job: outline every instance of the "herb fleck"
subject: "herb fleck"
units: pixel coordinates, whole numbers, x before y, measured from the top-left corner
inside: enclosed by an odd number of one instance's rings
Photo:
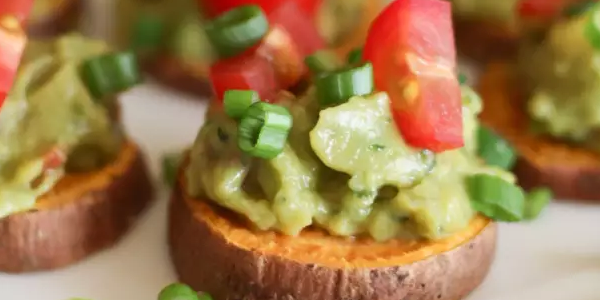
[[[386,147],[386,146],[379,144],[372,144],[369,146],[369,150],[374,151],[381,151],[385,149]]]

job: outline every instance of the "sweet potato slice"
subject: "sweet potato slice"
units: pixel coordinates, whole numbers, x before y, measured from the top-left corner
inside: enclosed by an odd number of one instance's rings
[[[529,189],[538,186],[546,186],[552,189],[559,199],[598,200],[600,196],[600,155],[593,151],[546,137],[535,135],[529,131],[528,117],[524,109],[525,96],[519,89],[519,82],[513,67],[507,63],[495,62],[490,64],[480,79],[479,91],[484,103],[484,110],[480,116],[483,123],[494,129],[514,145],[519,156],[515,169],[515,173],[521,185]]]
[[[208,80],[208,65],[186,63],[174,57],[164,54],[143,62],[144,68],[150,75],[160,82],[166,85],[185,92],[201,96],[210,96],[212,92]],[[355,48],[362,46],[365,40],[371,21],[378,15],[382,8],[381,1],[370,0],[365,2],[365,18],[362,18],[360,26],[357,26],[357,32],[349,37],[350,38],[333,49],[337,54],[345,58],[347,54]]]
[[[457,300],[464,297],[480,284],[488,272],[494,256],[496,244],[496,225],[483,217],[475,218],[468,229],[447,239],[435,242],[394,240],[384,243],[377,243],[369,239],[348,239],[333,237],[316,230],[306,230],[298,237],[285,236],[271,232],[254,232],[231,213],[198,199],[193,199],[186,195],[183,178],[179,179],[171,200],[169,216],[169,241],[171,257],[180,280],[196,289],[208,292],[218,300],[234,299],[257,300],[286,300],[299,299],[341,300],[354,299],[403,300],[421,299]]]
[[[83,11],[83,0],[64,0],[62,1],[53,1],[58,5],[54,8],[53,13],[39,18],[35,18],[29,21],[28,30],[29,35],[35,37],[50,37],[73,30],[77,27],[81,14]]]
[[[518,44],[518,36],[515,30],[505,26],[484,22],[468,20],[462,20],[458,18],[454,18],[454,27],[457,50],[461,55],[479,62],[484,62],[495,59],[512,57],[516,55]]]
[[[63,267],[79,261],[96,252],[113,245],[125,234],[152,198],[153,190],[142,155],[138,147],[127,141],[116,161],[97,172],[73,175],[68,175],[60,181],[53,190],[39,199],[35,209],[27,212],[12,215],[0,220],[0,272],[16,273],[48,270]]]

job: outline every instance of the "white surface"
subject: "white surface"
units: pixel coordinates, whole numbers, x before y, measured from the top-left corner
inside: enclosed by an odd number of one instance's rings
[[[600,299],[600,206],[555,203],[547,210],[543,217],[530,224],[501,224],[498,253],[491,273],[485,282],[468,300],[596,300]],[[166,204],[169,192],[162,188],[155,203],[138,225],[118,246],[70,268],[50,273],[27,275],[0,275],[0,300],[65,300],[71,297],[87,297],[94,300],[153,300],[163,286],[175,280],[168,256],[166,245]],[[146,151],[155,178],[158,184],[159,161],[161,153],[182,148],[191,142],[202,122],[205,105],[201,102],[186,101],[184,96],[170,92],[153,85],[138,88],[123,97],[124,116],[127,129]]]

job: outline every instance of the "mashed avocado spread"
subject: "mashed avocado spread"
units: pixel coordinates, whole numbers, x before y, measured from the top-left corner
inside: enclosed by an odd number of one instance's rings
[[[82,60],[105,52],[109,49],[104,43],[87,39],[79,35],[71,34],[54,40],[29,42],[21,63],[15,82],[0,113],[0,218],[16,212],[32,209],[38,197],[51,189],[64,173],[64,166],[47,172],[44,168],[46,154],[54,149],[59,149],[68,155],[66,172],[86,171],[96,168],[116,155],[121,145],[121,130],[110,118],[108,109],[93,98],[80,78],[79,67]]]
[[[585,29],[589,15],[584,14],[576,17],[562,20],[553,25],[542,39],[528,40],[521,49],[519,67],[527,83],[527,88],[529,99],[527,106],[530,115],[540,130],[555,137],[591,145],[598,149],[599,143],[592,141],[597,138],[600,127],[600,52],[593,48],[585,34]]]
[[[379,241],[399,237],[436,239],[449,235],[467,227],[475,213],[471,206],[464,181],[468,175],[484,173],[497,176],[514,183],[512,174],[483,164],[477,157],[475,133],[478,127],[477,116],[481,109],[481,100],[469,87],[462,87],[465,147],[437,154],[429,151],[409,147],[398,132],[390,113],[389,100],[386,93],[378,93],[365,97],[354,97],[344,104],[320,110],[313,89],[300,98],[282,92],[277,103],[288,108],[293,118],[293,125],[283,152],[273,159],[268,160],[247,156],[240,151],[236,142],[237,126],[234,120],[228,117],[217,107],[207,113],[206,122],[200,131],[190,152],[190,163],[186,171],[188,194],[203,199],[209,199],[244,216],[260,230],[273,229],[288,235],[295,235],[308,226],[318,227],[338,236],[368,235]]]

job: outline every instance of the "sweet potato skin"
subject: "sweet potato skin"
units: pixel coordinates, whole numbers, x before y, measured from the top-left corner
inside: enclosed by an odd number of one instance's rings
[[[479,84],[479,91],[484,103],[484,109],[480,116],[482,122],[497,131],[513,145],[519,155],[514,172],[518,178],[520,185],[527,189],[542,186],[550,187],[558,199],[564,199],[584,201],[600,200],[600,154],[585,148],[572,145],[543,136],[534,135],[529,129],[528,117],[524,109],[526,97],[519,87],[519,83],[516,72],[511,64],[504,62],[492,62],[485,70]]]
[[[118,242],[152,199],[153,190],[143,157],[138,148],[132,145],[134,153],[123,173],[107,179],[102,188],[86,191],[82,194],[75,195],[76,199],[53,208],[36,210],[10,216],[0,220],[0,272],[17,273],[50,270],[68,266]],[[53,191],[60,196],[73,192],[67,188],[63,191]]]
[[[479,285],[487,275],[495,253],[496,239],[496,225],[491,223],[473,239],[466,242],[453,250],[407,265],[372,268],[335,268],[313,264],[305,264],[280,256],[264,254],[257,251],[246,250],[236,246],[221,235],[198,215],[194,216],[187,201],[181,183],[175,189],[170,203],[169,222],[169,241],[171,257],[180,280],[198,290],[206,291],[219,300],[307,300],[311,299],[330,300],[402,300],[455,300],[463,298]]]
[[[83,0],[71,0],[68,4],[63,7],[54,14],[43,19],[34,21],[29,23],[27,31],[30,36],[38,38],[43,38],[58,35],[67,32],[76,28],[80,16],[83,11],[84,5]]]

